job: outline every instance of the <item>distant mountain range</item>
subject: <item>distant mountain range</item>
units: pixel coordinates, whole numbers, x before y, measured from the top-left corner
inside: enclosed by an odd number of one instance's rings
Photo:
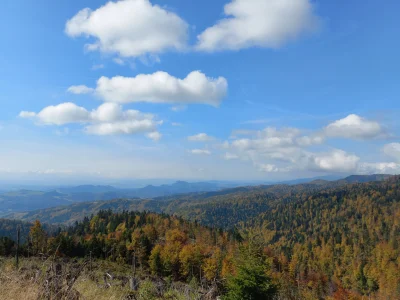
[[[128,189],[118,189],[112,186],[103,186],[87,185],[72,187],[61,188],[56,191],[70,195],[77,196],[82,199],[89,197],[90,194],[94,194],[103,198],[151,198],[170,195],[187,193],[218,190],[224,187],[219,184],[207,182],[199,182],[191,183],[183,181],[179,181],[168,185],[166,184],[158,186],[150,185],[142,188]],[[104,200],[100,198],[96,200]]]
[[[362,183],[374,181],[382,181],[388,179],[391,175],[354,175],[338,180],[332,181],[317,179],[310,182],[293,185],[285,184],[252,186],[221,189],[211,183],[189,183],[180,181],[171,185],[149,186],[139,189],[121,190],[105,186],[81,186],[62,189],[62,193],[55,191],[44,193],[27,191],[25,190],[6,195],[15,200],[0,200],[0,208],[11,207],[8,211],[3,210],[3,217],[11,219],[19,219],[31,222],[38,219],[44,222],[56,224],[71,224],[78,220],[102,210],[111,209],[115,211],[132,210],[162,212],[190,217],[194,211],[201,215],[203,210],[215,209],[216,205],[222,205],[224,212],[230,210],[232,214],[242,213],[244,219],[245,215],[257,214],[276,199],[290,199],[291,195],[306,192],[316,192],[326,189],[341,187],[349,184]],[[253,198],[246,207],[241,209],[231,205],[235,201],[246,201]],[[207,203],[214,203],[211,207]],[[27,207],[34,207],[32,210]],[[4,195],[0,195],[1,199]]]
[[[375,174],[371,175],[352,175],[345,178],[343,180],[348,183],[362,183],[376,181],[383,181],[391,177],[393,177],[393,175],[383,174]]]
[[[81,185],[79,186],[58,188],[57,191],[67,194],[76,193],[104,193],[118,190],[115,187],[107,185]]]
[[[250,187],[238,187],[238,185],[233,183],[213,181],[211,182],[197,182],[191,183],[183,181],[178,181],[172,184],[166,184],[158,186],[150,185],[141,188],[127,189],[123,189],[108,185],[84,185],[69,187],[61,187],[54,190],[47,191],[27,190],[26,189],[6,192],[0,194],[0,217],[15,212],[31,211],[35,210],[68,205],[75,203],[99,201],[104,201],[116,199],[153,199],[162,200],[174,198],[178,195],[196,193],[203,193],[198,197],[208,197],[213,194],[217,195],[221,195],[235,191],[235,192],[248,190]],[[317,185],[325,185],[329,183],[333,185],[349,183],[376,181],[383,181],[392,175],[376,174],[374,175],[353,175],[342,179],[330,181],[336,177],[324,177],[301,179],[279,183],[288,185],[310,183]],[[233,191],[228,189],[233,187]]]
[[[72,187],[64,187],[49,191],[22,190],[6,192],[0,194],[0,216],[13,212],[27,211],[52,207],[67,205],[78,202],[84,202],[101,200],[122,199],[135,199],[140,198],[144,199],[149,198],[162,197],[179,194],[208,191],[215,191],[221,189],[226,186],[216,183],[203,182],[191,183],[182,181],[178,181],[172,184],[157,186],[149,185],[143,188],[129,189],[119,189],[112,186],[94,185],[84,185]]]

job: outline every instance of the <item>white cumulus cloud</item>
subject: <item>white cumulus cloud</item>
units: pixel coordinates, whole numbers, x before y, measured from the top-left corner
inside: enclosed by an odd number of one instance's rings
[[[227,17],[218,21],[214,26],[208,28],[198,36],[198,43],[196,48],[201,51],[235,50],[252,47],[260,47],[277,48],[303,34],[314,30],[318,27],[319,19],[315,16],[313,7],[310,0],[233,0],[224,6],[224,12]]]
[[[325,134],[329,137],[339,137],[353,139],[370,139],[379,137],[385,135],[384,129],[378,122],[366,119],[355,114],[351,114],[344,118],[336,121],[330,124],[324,128]]]
[[[135,102],[191,104],[197,103],[200,104],[206,104],[214,106],[218,106],[226,95],[228,84],[226,79],[222,77],[216,78],[210,78],[199,71],[194,71],[189,74],[183,79],[176,78],[165,72],[160,71],[152,74],[141,74],[134,77],[128,77],[118,76],[110,78],[106,77],[102,77],[97,81],[96,94],[105,101],[110,102],[126,103]]]
[[[70,102],[66,102],[58,105],[53,106],[49,106],[40,111],[39,113],[22,111],[18,116],[25,118],[32,118],[36,119],[40,122],[46,124],[62,125],[70,123],[81,123],[88,122],[90,113],[84,108],[80,107],[75,104]]]
[[[161,139],[161,134],[157,132],[157,126],[163,122],[155,120],[155,116],[151,114],[147,114],[136,110],[128,110],[124,111],[120,105],[115,103],[105,103],[101,105],[96,109],[90,111],[73,103],[68,102],[53,106],[49,106],[45,108],[38,113],[24,111],[20,113],[20,117],[33,119],[40,123],[48,125],[63,125],[71,123],[80,123],[85,124],[84,131],[89,134],[100,135],[134,134],[139,133],[148,133],[148,137],[154,140]]]
[[[176,14],[165,9],[157,5],[152,5],[149,0],[122,0],[120,1],[111,1],[100,7],[95,10],[87,8],[81,10],[66,23],[65,31],[68,36],[73,37],[83,36],[88,38],[91,37],[95,39],[94,43],[86,45],[86,50],[91,51],[100,51],[106,53],[115,53],[122,57],[138,57],[150,54],[158,54],[168,50],[183,50],[186,46],[188,35],[188,24]]]
[[[255,167],[264,172],[287,172],[296,170],[301,171],[347,172],[357,171],[359,164],[360,158],[354,154],[350,154],[342,150],[336,149],[318,152],[311,151],[307,149],[312,146],[321,145],[324,141],[324,136],[318,132],[305,135],[302,130],[295,128],[285,128],[279,129],[272,127],[268,127],[262,130],[253,132],[251,136],[246,138],[237,138],[228,143],[226,148],[228,151],[223,158],[226,159],[237,158],[242,160],[251,162]]]
[[[318,171],[341,172],[353,172],[357,170],[360,158],[354,154],[350,154],[342,150],[335,149],[330,152],[326,153],[311,153],[307,155],[308,168],[312,170],[314,169]]]
[[[294,128],[287,128],[279,129],[272,127],[268,127],[264,129],[259,131],[251,131],[252,136],[254,137],[248,138],[235,139],[232,143],[232,146],[237,149],[241,151],[254,150],[264,152],[269,152],[278,150],[284,147],[293,147],[308,146],[316,144],[320,144],[323,140],[318,136],[303,136],[301,130]]]

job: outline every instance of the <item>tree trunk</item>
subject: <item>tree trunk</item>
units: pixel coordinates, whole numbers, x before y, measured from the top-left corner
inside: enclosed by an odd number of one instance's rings
[[[20,237],[20,226],[18,226],[17,231],[17,240],[16,255],[16,267],[18,270],[19,266],[19,253]]]

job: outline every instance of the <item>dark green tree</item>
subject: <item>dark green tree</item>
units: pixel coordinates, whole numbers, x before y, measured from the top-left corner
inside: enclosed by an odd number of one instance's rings
[[[263,246],[261,238],[249,233],[249,240],[248,244],[241,246],[240,249],[237,261],[237,274],[228,278],[227,287],[227,293],[224,299],[229,300],[258,300],[273,299],[277,291],[276,287],[272,282],[271,278],[267,275],[270,267],[266,262],[266,258],[263,252]]]

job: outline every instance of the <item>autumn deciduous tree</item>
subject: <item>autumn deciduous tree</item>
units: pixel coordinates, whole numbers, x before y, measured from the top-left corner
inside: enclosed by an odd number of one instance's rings
[[[161,253],[161,258],[163,262],[165,270],[169,273],[173,274],[177,278],[179,275],[180,264],[179,257],[180,252],[187,240],[187,237],[185,233],[177,229],[173,229],[166,232],[166,242]]]
[[[155,275],[162,275],[163,270],[163,266],[161,258],[162,245],[156,245],[152,250],[149,259],[149,265],[151,272]]]
[[[46,234],[39,220],[36,220],[34,224],[30,229],[30,231],[29,235],[32,242],[33,248],[33,254],[37,254],[44,251],[45,250],[47,241],[46,240]]]
[[[179,255],[179,257],[181,265],[181,270],[182,274],[186,276],[190,275],[192,277],[200,273],[201,271],[201,267],[203,259],[203,256],[200,245],[189,244],[184,246]]]
[[[212,281],[216,279],[218,277],[222,270],[222,261],[223,257],[220,249],[218,248],[214,248],[211,257],[206,258],[204,261],[203,265],[203,269],[204,275],[207,280]]]

